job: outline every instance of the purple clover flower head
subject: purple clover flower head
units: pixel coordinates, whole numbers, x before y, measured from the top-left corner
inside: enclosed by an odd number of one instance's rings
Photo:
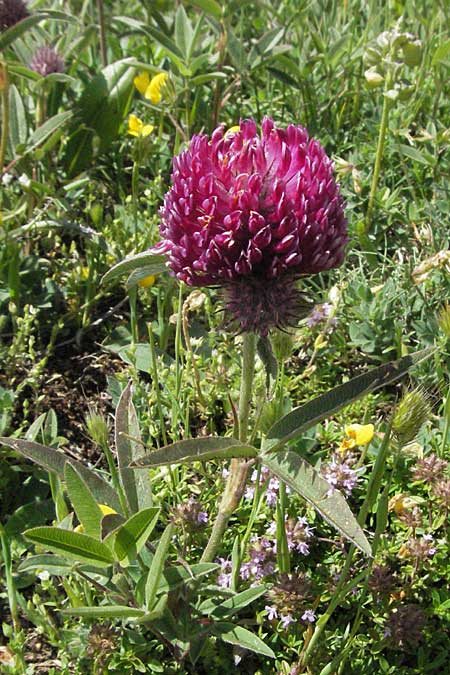
[[[30,63],[30,69],[45,77],[50,74],[55,73],[63,73],[65,69],[64,62],[62,58],[53,47],[43,46],[36,50]]]
[[[160,232],[163,240],[154,250],[167,254],[169,266],[175,276],[190,286],[220,286],[225,290],[225,308],[241,331],[253,331],[265,336],[271,328],[292,325],[309,311],[296,286],[299,277],[313,274],[341,265],[348,239],[343,200],[333,174],[333,164],[318,141],[311,139],[304,127],[291,125],[285,129],[277,128],[271,119],[264,118],[260,136],[254,119],[241,120],[239,131],[227,131],[221,125],[210,135],[193,135],[189,147],[173,160],[172,186],[166,195],[161,212]]]
[[[27,4],[21,0],[0,0],[0,33],[15,25],[29,15],[29,12],[27,8]]]

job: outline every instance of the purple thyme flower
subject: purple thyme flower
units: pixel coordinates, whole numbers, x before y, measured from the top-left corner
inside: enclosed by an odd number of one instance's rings
[[[314,611],[310,609],[306,609],[301,618],[304,621],[311,623],[315,622],[316,618]]]
[[[287,629],[291,623],[295,623],[295,620],[290,613],[285,615],[281,615],[280,617],[281,623],[284,629]]]
[[[273,606],[266,605],[265,608],[266,613],[267,611],[267,619],[270,621],[278,618],[278,615],[277,608]]]
[[[231,575],[232,566],[232,562],[223,558],[220,558],[215,561],[221,565],[221,571],[217,579],[218,586],[225,588],[231,588],[231,581],[232,573]]]
[[[304,127],[291,125],[285,129],[277,128],[271,119],[264,118],[260,136],[254,119],[241,120],[238,131],[226,131],[222,125],[210,135],[193,135],[188,149],[173,160],[172,186],[166,195],[161,212],[160,232],[163,240],[154,250],[167,254],[169,267],[177,278],[192,286],[219,286],[225,288],[225,306],[242,331],[253,331],[266,336],[271,327],[292,325],[305,314],[305,303],[296,287],[299,277],[316,273],[341,265],[348,239],[343,200],[333,175],[333,164],[318,141],[310,139]]]
[[[267,488],[265,497],[267,505],[271,507],[275,506],[277,500],[279,488],[279,482],[278,478],[271,476],[270,472],[266,467],[262,467],[260,474],[260,479],[261,483],[267,482]],[[255,491],[255,486],[247,486],[244,496],[245,499],[249,500],[253,499]],[[251,481],[256,484],[258,473],[255,469],[251,475]],[[286,486],[286,493],[289,494],[290,490],[289,486]]]
[[[306,518],[302,517],[295,521],[292,519],[287,519],[286,524],[286,530],[288,547],[290,551],[296,551],[302,555],[308,555],[310,552],[309,545],[306,541],[313,536],[313,531],[307,524]]]
[[[329,303],[324,303],[314,306],[312,311],[306,319],[306,323],[309,328],[312,328],[321,323],[325,321],[330,315],[333,306]],[[337,322],[333,319],[334,324]]]
[[[21,0],[0,0],[0,32],[2,32],[13,26],[28,16],[29,14],[26,3]]]
[[[335,453],[332,457],[331,461],[321,467],[321,473],[330,485],[330,489],[327,494],[332,494],[337,489],[341,489],[347,496],[351,495],[354,488],[358,481],[358,473],[352,468],[355,459],[350,453],[345,456],[341,454]]]
[[[248,550],[249,560],[241,564],[240,573],[241,578],[245,580],[252,579],[256,581],[273,574],[275,570],[276,548],[276,543],[271,539],[265,536],[259,537],[254,536],[251,541],[251,545]]]
[[[30,63],[30,69],[44,77],[52,73],[63,73],[65,68],[63,59],[61,58],[53,47],[43,46],[36,50]]]

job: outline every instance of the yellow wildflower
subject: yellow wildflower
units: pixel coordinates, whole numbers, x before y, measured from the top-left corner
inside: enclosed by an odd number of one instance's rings
[[[135,86],[138,90],[140,94],[144,95],[150,83],[150,80],[148,72],[144,71],[138,74],[134,79],[133,82]]]
[[[418,496],[409,495],[405,493],[401,493],[391,497],[388,503],[388,509],[390,512],[394,511],[398,515],[402,515],[406,511],[414,507],[424,503],[424,499]]]
[[[363,425],[355,423],[345,427],[345,433],[350,440],[354,440],[354,445],[362,446],[367,445],[372,441],[374,434],[374,424],[369,424]]]
[[[162,96],[162,92],[165,86],[168,79],[168,73],[159,73],[151,79],[147,88],[144,93],[144,97],[150,100],[153,104],[157,104],[161,102]]]
[[[138,137],[145,137],[152,133],[154,129],[154,126],[150,124],[144,124],[141,119],[134,115],[135,114],[130,114],[128,122],[128,133],[133,136]]]
[[[138,285],[142,288],[146,288],[150,287],[154,284],[155,280],[155,276],[154,275],[150,275],[138,281]]]
[[[106,505],[102,504],[98,504],[99,507],[103,515],[108,515],[117,513],[114,509]],[[84,533],[85,530],[83,525],[79,524],[77,527],[75,527],[74,531],[78,533]]]

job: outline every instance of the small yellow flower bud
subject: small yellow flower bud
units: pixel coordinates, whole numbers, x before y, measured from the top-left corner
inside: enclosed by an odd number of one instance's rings
[[[138,283],[139,287],[144,288],[152,287],[155,281],[155,277],[154,275],[150,275],[138,281]]]
[[[366,70],[364,74],[367,84],[371,88],[375,88],[381,86],[384,81],[384,77],[373,68]]]

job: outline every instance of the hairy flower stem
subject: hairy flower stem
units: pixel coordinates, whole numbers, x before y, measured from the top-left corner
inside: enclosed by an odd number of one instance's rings
[[[394,102],[386,95],[392,84],[392,76],[386,77],[386,84],[384,92],[384,99],[377,146],[374,168],[366,215],[365,223],[360,234],[361,243],[366,245],[365,236],[369,233],[372,222],[372,217],[380,173],[389,121],[389,114]]]
[[[9,129],[9,81],[7,65],[5,62],[0,61],[0,85],[1,107],[1,116],[2,122],[0,140],[0,175],[3,173]]]
[[[221,501],[218,514],[213,526],[209,541],[201,558],[201,562],[209,562],[213,560],[222,541],[229,519],[237,507],[244,491],[249,465],[247,460],[236,458],[231,459],[230,472]],[[247,442],[248,432],[248,425],[254,373],[256,345],[256,335],[252,333],[244,333],[243,340],[243,352],[240,394],[238,416],[238,427],[235,431],[235,437],[240,440],[243,444]]]
[[[326,610],[317,622],[314,632],[300,659],[301,666],[307,666],[313,657],[317,645],[328,622],[336,609],[341,603],[350,590],[349,586],[346,582],[356,548],[353,544],[349,548],[337,586]],[[390,448],[391,426],[389,426],[385,434],[381,447],[379,451],[370,477],[365,499],[358,515],[358,522],[361,527],[364,527],[366,519],[374,504],[380,491],[381,483],[385,470],[388,453]],[[376,545],[378,545],[378,541],[376,537]]]
[[[8,537],[2,525],[0,523],[0,535],[1,547],[5,571],[6,586],[10,610],[14,631],[17,633],[20,629],[20,624],[17,599],[16,588],[12,572],[12,567],[11,554]]]
[[[99,26],[99,34],[100,52],[102,64],[105,67],[107,64],[107,54],[106,35],[106,31],[103,0],[97,0],[97,6]]]

